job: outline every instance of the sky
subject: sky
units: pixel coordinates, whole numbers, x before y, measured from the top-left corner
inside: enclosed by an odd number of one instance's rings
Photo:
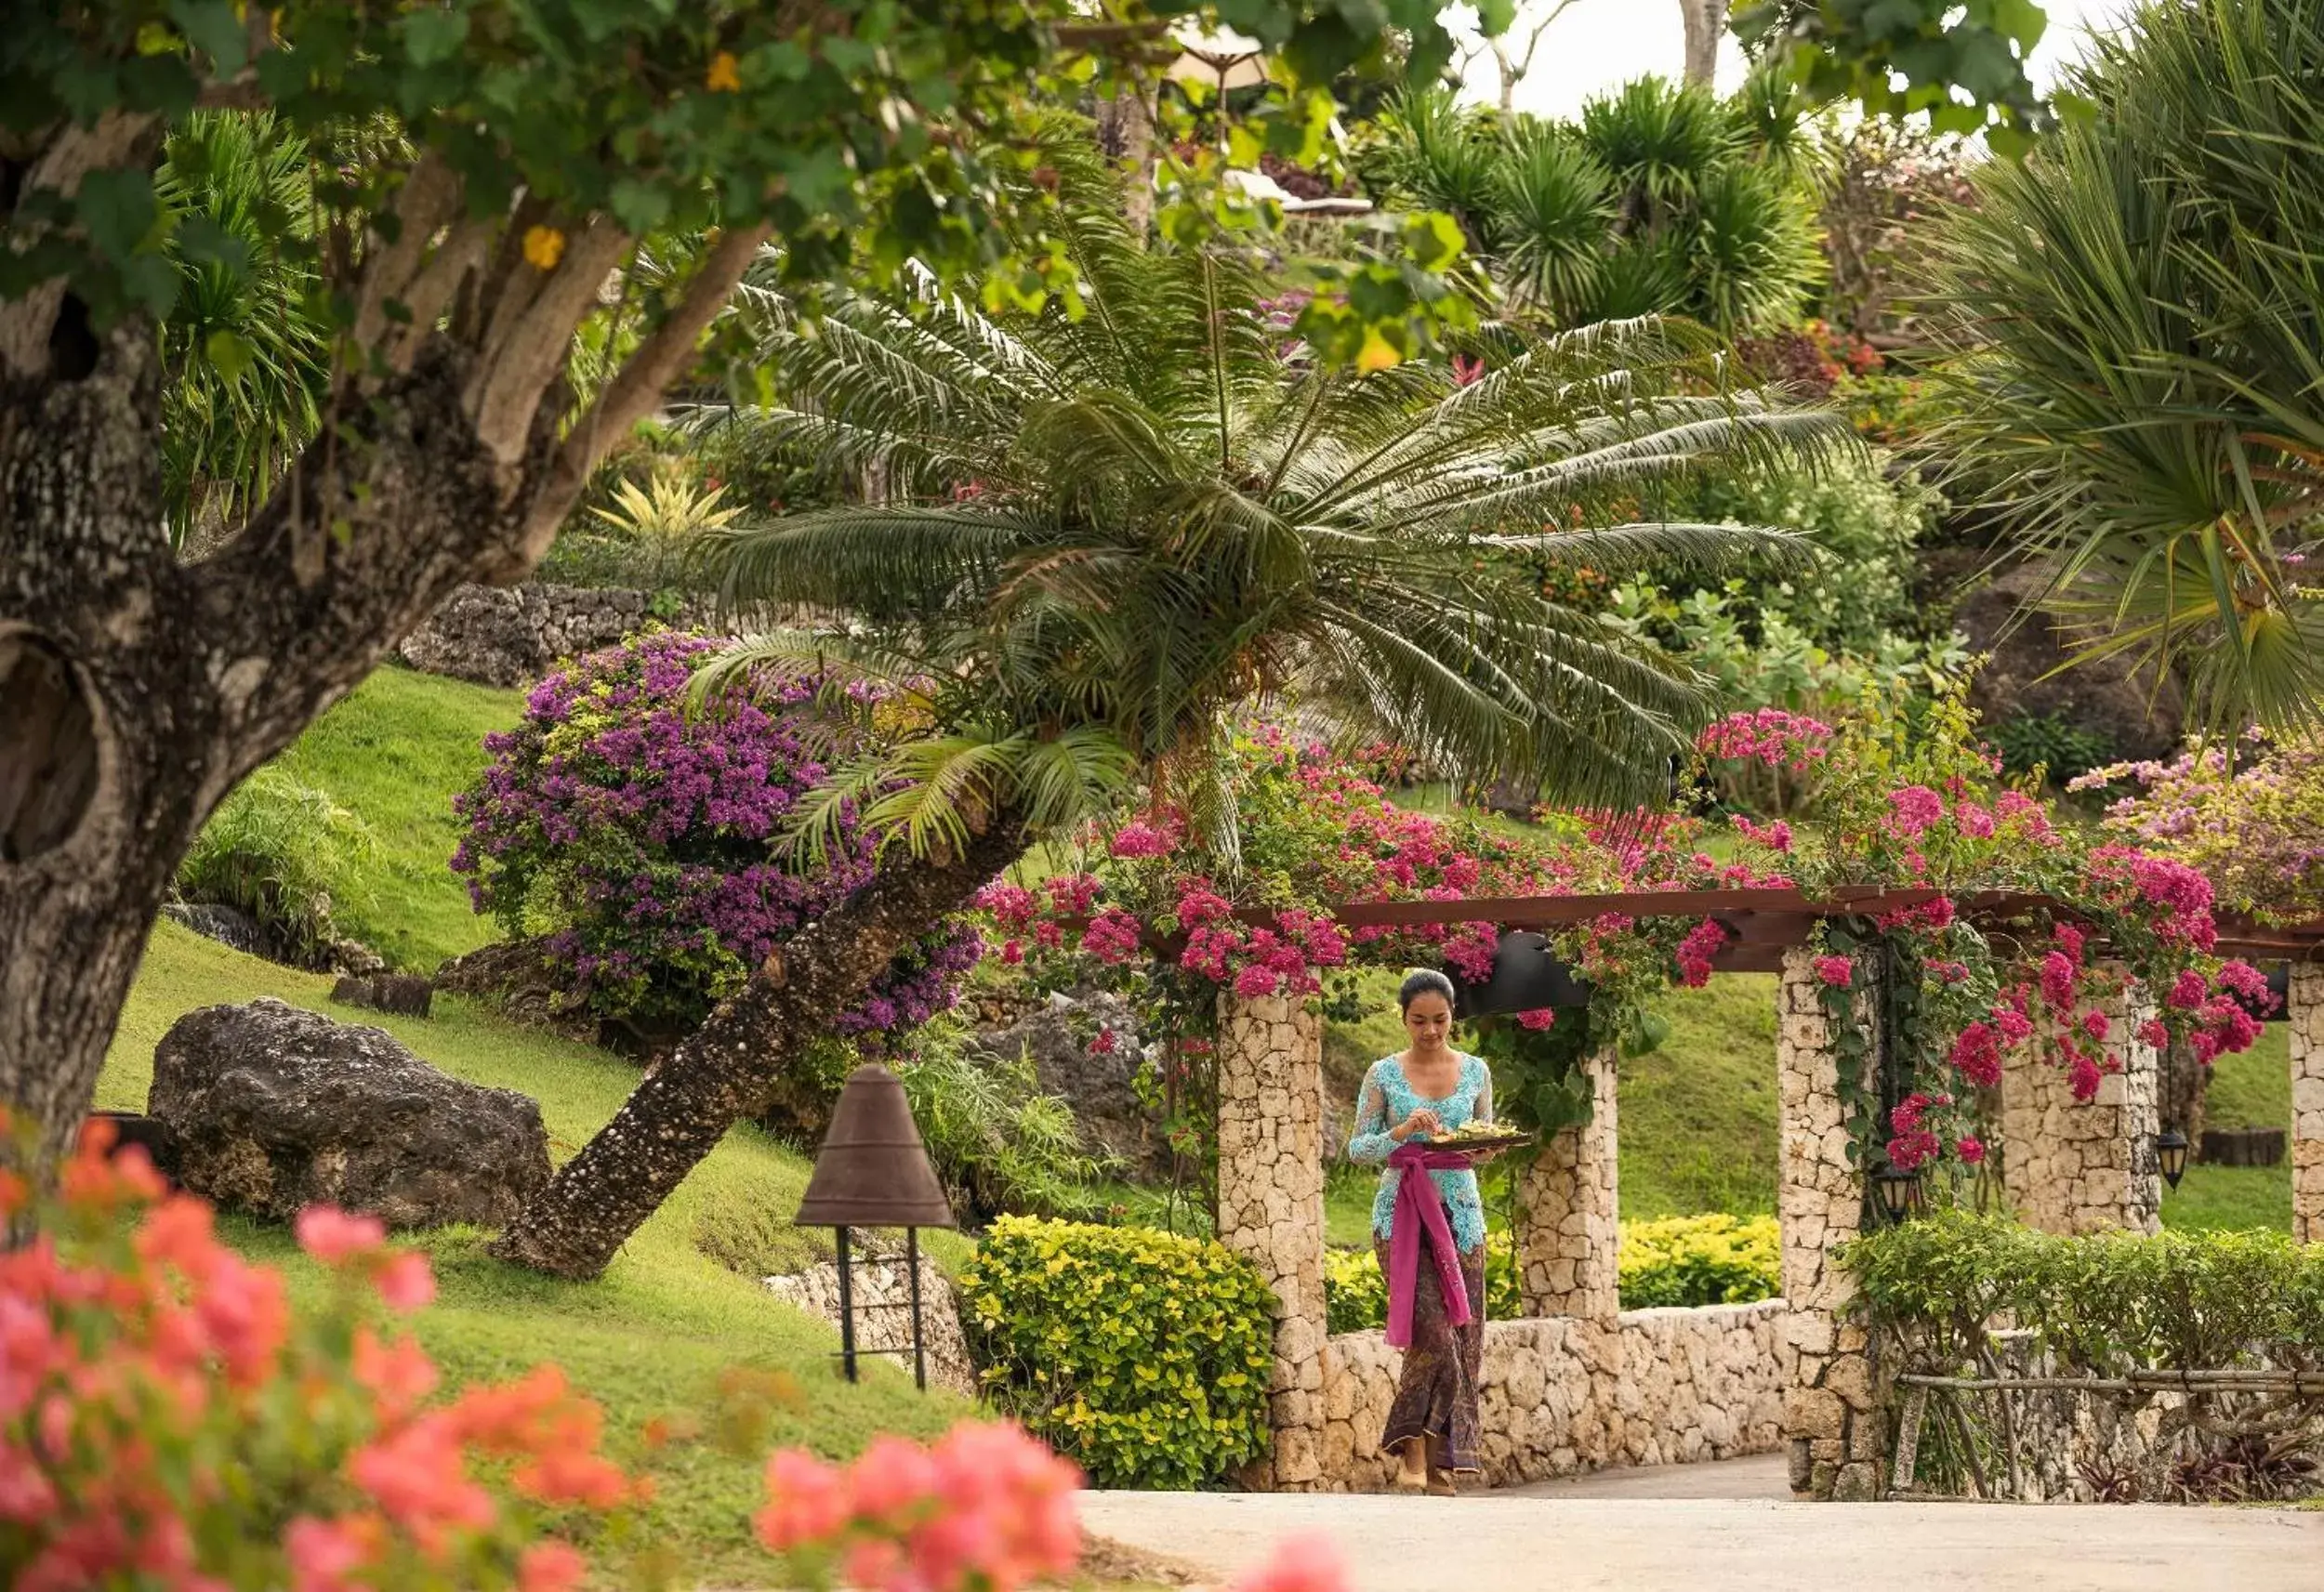
[[[1684,33],[1678,0],[1575,0],[1548,28],[1530,72],[1521,79],[1513,100],[1517,108],[1546,115],[1571,116],[1589,98],[1648,72],[1678,78],[1684,62]],[[2112,26],[2131,10],[2134,0],[2043,0],[2051,23],[2031,61],[2036,86],[2046,88],[2059,60],[2073,59],[2085,28]],[[1479,52],[1467,73],[1467,94],[1479,99],[1498,99],[1498,75],[1489,53]],[[1718,86],[1728,89],[1741,74],[1742,59],[1730,34],[1723,42]],[[1512,42],[1522,41],[1526,21],[1552,7],[1556,0],[1523,0]]]

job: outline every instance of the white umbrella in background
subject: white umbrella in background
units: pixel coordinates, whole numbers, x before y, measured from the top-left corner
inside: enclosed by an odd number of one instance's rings
[[[1229,32],[1181,36],[1181,53],[1165,73],[1173,80],[1206,83],[1221,95],[1230,89],[1257,86],[1268,78],[1263,50],[1257,42]]]

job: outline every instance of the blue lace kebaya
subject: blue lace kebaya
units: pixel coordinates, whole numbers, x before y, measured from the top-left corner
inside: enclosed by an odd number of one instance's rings
[[[1380,1058],[1367,1070],[1360,1094],[1353,1131],[1348,1146],[1349,1159],[1361,1164],[1382,1164],[1399,1145],[1389,1131],[1419,1108],[1434,1111],[1447,1133],[1472,1122],[1494,1121],[1489,1067],[1477,1057],[1461,1054],[1459,1076],[1452,1093],[1441,1098],[1421,1097],[1414,1090],[1397,1056]],[[1456,1246],[1465,1256],[1485,1243],[1486,1219],[1473,1170],[1430,1171],[1447,1210]],[[1384,1165],[1373,1205],[1373,1231],[1379,1240],[1391,1238],[1395,1197],[1403,1169]],[[1429,1142],[1429,1135],[1416,1132],[1406,1142]]]

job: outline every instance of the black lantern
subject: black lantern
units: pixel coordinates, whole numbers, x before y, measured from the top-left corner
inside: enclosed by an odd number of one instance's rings
[[[851,1227],[905,1228],[906,1236],[911,1344],[916,1384],[924,1390],[927,1384],[917,1229],[923,1226],[953,1229],[957,1221],[918,1132],[901,1080],[882,1066],[867,1063],[852,1072],[842,1087],[794,1225],[835,1227],[843,1369],[851,1383],[858,1377],[851,1264]]]
[[[1922,1205],[1922,1180],[1919,1172],[1904,1170],[1890,1164],[1874,1176],[1873,1182],[1881,1211],[1892,1224],[1900,1224],[1919,1213]]]
[[[2161,1133],[2156,1142],[2160,1173],[2172,1189],[2177,1187],[2185,1169],[2189,1151],[2188,1136],[2173,1127]]]
[[[1507,930],[1499,937],[1492,973],[1485,983],[1472,985],[1454,973],[1450,975],[1456,991],[1455,1015],[1465,1019],[1552,1007],[1578,1007],[1588,1005],[1591,986],[1578,977],[1550,948],[1546,936],[1533,931]]]

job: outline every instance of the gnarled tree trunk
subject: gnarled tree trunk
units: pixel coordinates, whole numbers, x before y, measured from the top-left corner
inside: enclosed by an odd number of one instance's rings
[[[84,367],[0,387],[0,1098],[40,1124],[44,1164],[68,1148],[85,1113],[149,928],[186,848],[226,792],[372,669],[387,649],[522,520],[460,412],[458,361],[429,358],[365,403],[330,449],[317,445],[254,524],[211,560],[180,564],[163,533],[158,461],[159,378],[150,329],[131,322],[89,348]]]
[[[759,1112],[772,1081],[907,946],[967,903],[980,888],[1022,853],[1025,833],[1016,820],[1004,818],[975,836],[962,855],[938,860],[900,862],[882,868],[862,891],[785,943],[739,994],[718,1007],[696,1033],[645,1077],[609,1124],[562,1168],[491,1247],[499,1257],[561,1277],[583,1281],[600,1275],[618,1250],[736,1122]]]

